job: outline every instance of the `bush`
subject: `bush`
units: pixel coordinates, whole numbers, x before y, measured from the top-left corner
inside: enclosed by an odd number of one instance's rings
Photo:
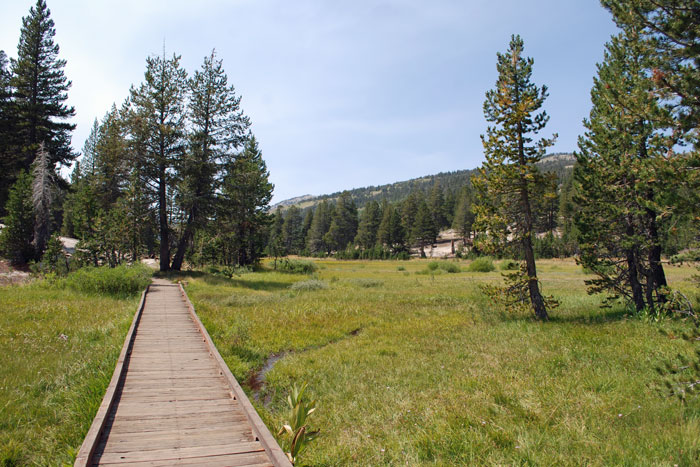
[[[65,285],[70,288],[80,292],[88,294],[107,295],[121,298],[135,295],[142,291],[151,281],[152,271],[144,265],[139,264],[131,266],[124,265],[113,268],[105,267],[107,266],[97,268],[91,267],[81,269],[69,275],[65,280]]]
[[[383,285],[383,281],[377,279],[367,278],[361,278],[357,279],[353,279],[351,282],[359,287],[368,288],[379,287]]]
[[[457,273],[461,272],[461,268],[455,263],[443,261],[433,261],[428,263],[427,267],[429,271],[435,271],[439,269],[445,272],[450,273]]]
[[[491,272],[495,270],[495,266],[491,257],[481,257],[472,261],[467,267],[467,271],[472,272]]]
[[[277,270],[281,272],[289,273],[294,274],[312,274],[318,269],[316,264],[311,261],[305,260],[283,259],[277,265]]]
[[[291,285],[290,288],[291,290],[302,291],[307,291],[327,289],[329,285],[325,282],[320,280],[314,279],[297,282]]]
[[[519,270],[520,265],[517,261],[511,260],[505,260],[500,263],[500,269],[503,270]]]
[[[404,266],[398,266],[397,269],[397,271],[404,271],[406,270]]]

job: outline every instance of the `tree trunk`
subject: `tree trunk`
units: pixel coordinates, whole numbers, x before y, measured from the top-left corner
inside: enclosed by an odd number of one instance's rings
[[[178,242],[177,249],[172,262],[171,269],[179,271],[181,270],[187,248],[191,241],[194,233],[193,224],[194,226],[195,208],[193,208],[188,217],[183,233]]]
[[[638,273],[639,273],[637,256],[633,248],[626,249],[626,257],[629,274],[628,282],[632,290],[632,299],[637,311],[641,311],[645,308],[645,304],[643,291],[641,283],[639,281]],[[626,231],[627,235],[632,236],[634,233],[633,227],[631,221],[628,219]]]
[[[666,301],[666,296],[659,289],[668,285],[661,260],[662,250],[659,239],[658,227],[656,221],[656,214],[651,210],[647,208],[647,215],[649,222],[649,233],[651,241],[651,245],[648,257],[650,269],[650,287],[652,291],[656,291],[660,302],[663,303]]]
[[[158,203],[160,230],[160,271],[168,271],[170,264],[170,256],[169,237],[167,211],[166,175],[166,169],[164,164],[161,164],[159,168],[158,199]]]

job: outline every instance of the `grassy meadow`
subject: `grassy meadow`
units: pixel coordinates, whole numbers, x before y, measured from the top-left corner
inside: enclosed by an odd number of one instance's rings
[[[198,271],[171,276],[186,282],[188,294],[230,368],[248,392],[272,432],[278,431],[287,410],[284,401],[293,383],[309,382],[309,394],[319,402],[310,424],[322,432],[301,457],[301,465],[451,465],[460,464],[611,465],[697,465],[700,461],[700,400],[695,398],[686,405],[660,395],[654,367],[679,353],[690,354],[693,350],[687,342],[662,335],[661,329],[674,331],[683,325],[672,321],[655,322],[625,315],[624,309],[599,309],[600,298],[587,295],[583,281],[587,276],[570,260],[539,261],[545,293],[556,295],[561,304],[547,324],[498,310],[482,295],[478,284],[501,281],[500,270],[478,273],[469,261],[352,261],[316,260],[319,269],[311,275],[265,271],[245,273],[231,278]],[[86,277],[0,287],[0,466],[70,464],[98,408],[138,302],[138,296],[111,298],[102,292],[124,295],[114,272],[88,273]],[[671,285],[697,298],[692,266],[667,268]],[[271,358],[277,362],[265,373],[263,385],[259,371]],[[130,292],[143,285],[144,276],[131,281]]]
[[[272,432],[280,426],[285,412],[284,399],[293,383],[307,381],[318,408],[309,421],[322,432],[303,455],[303,465],[447,465],[464,464],[611,465],[697,465],[700,461],[700,399],[685,405],[659,394],[655,366],[679,353],[690,354],[693,348],[685,341],[664,336],[659,329],[675,330],[681,324],[668,321],[657,323],[626,315],[623,309],[599,309],[600,298],[587,295],[583,281],[586,276],[572,260],[546,260],[539,263],[545,293],[552,294],[562,302],[548,323],[535,322],[529,315],[511,315],[493,308],[477,287],[486,281],[500,281],[500,271],[447,273],[452,267],[429,269],[427,261],[391,262],[318,260],[314,277],[276,272],[253,272],[231,278],[197,272],[183,278],[195,307],[235,376],[244,384]],[[693,295],[696,288],[691,279],[694,267],[668,267],[671,285]],[[253,377],[270,356],[282,356],[268,373],[261,388]],[[458,262],[462,272],[470,263]]]
[[[70,285],[72,278],[67,282],[36,281],[30,284],[0,287],[0,466],[7,467],[17,465],[71,465],[96,413],[110,380],[120,351],[140,298],[137,294],[127,298],[111,298],[107,295],[76,291]],[[81,284],[92,284],[87,274],[83,270]],[[101,272],[90,276],[101,278]]]

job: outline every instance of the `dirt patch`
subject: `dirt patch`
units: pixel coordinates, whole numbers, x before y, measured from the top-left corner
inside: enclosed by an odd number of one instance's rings
[[[16,268],[10,265],[8,261],[4,260],[0,260],[0,286],[24,283],[31,280],[31,276],[27,268]]]

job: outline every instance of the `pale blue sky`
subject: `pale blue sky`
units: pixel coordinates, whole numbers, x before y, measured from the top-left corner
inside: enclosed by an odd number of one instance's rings
[[[476,167],[484,160],[479,136],[486,128],[482,107],[485,93],[496,81],[496,52],[505,50],[513,32],[523,36],[526,55],[535,58],[534,82],[548,85],[550,96],[545,106],[551,117],[545,136],[557,131],[559,139],[553,151],[573,151],[590,107],[589,92],[597,63],[603,58],[603,45],[616,30],[609,14],[594,0],[413,1],[210,0],[192,1],[139,0],[105,1],[81,0],[47,0],[56,28],[62,57],[67,60],[66,74],[73,82],[69,102],[76,107],[74,147],[80,149],[95,117],[101,118],[113,102],[122,103],[131,85],[141,82],[147,55],[161,53],[164,40],[168,51],[180,54],[189,73],[200,66],[203,58],[215,47],[232,83],[243,97],[242,108],[251,118],[275,187],[274,202],[302,194],[322,194],[361,186],[382,184],[434,173]],[[36,0],[4,0],[0,17],[0,48],[15,57],[21,19]]]

